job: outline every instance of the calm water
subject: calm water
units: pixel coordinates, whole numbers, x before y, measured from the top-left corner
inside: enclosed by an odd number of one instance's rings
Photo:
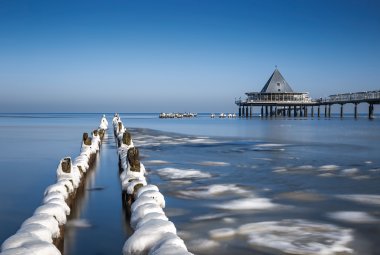
[[[132,134],[135,144],[140,148],[142,160],[149,172],[149,182],[159,186],[166,199],[166,213],[176,225],[180,235],[193,253],[201,254],[285,254],[281,251],[305,254],[379,254],[377,246],[380,234],[380,118],[370,121],[365,118],[355,120],[351,118],[313,119],[211,119],[205,116],[194,119],[158,119],[155,114],[121,114],[121,118]],[[82,133],[89,132],[98,126],[102,114],[1,114],[0,119],[0,175],[2,182],[0,186],[0,243],[15,232],[26,218],[30,217],[41,202],[44,189],[55,181],[56,168],[61,157],[78,155]],[[110,130],[105,139],[95,167],[86,180],[86,185],[71,216],[73,222],[81,222],[85,225],[67,227],[65,242],[65,254],[120,254],[123,243],[131,232],[122,206],[118,170],[116,149],[112,133]]]

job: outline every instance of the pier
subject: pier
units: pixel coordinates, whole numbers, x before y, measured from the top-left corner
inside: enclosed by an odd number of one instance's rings
[[[239,117],[244,117],[248,118],[253,116],[253,107],[261,107],[261,118],[268,117],[315,117],[319,117],[331,118],[331,110],[333,105],[340,105],[340,117],[344,118],[344,104],[354,104],[354,117],[358,118],[358,111],[357,106],[361,103],[368,103],[368,118],[371,119],[374,117],[374,104],[380,104],[380,90],[331,95],[325,98],[313,99],[310,98],[308,92],[294,92],[278,70],[277,67],[263,88],[260,92],[246,92],[247,98],[235,100],[235,104],[239,107]]]

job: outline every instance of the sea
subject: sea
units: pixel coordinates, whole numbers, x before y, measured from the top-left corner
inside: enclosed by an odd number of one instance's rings
[[[178,234],[185,242],[190,252],[197,254],[321,254],[355,254],[376,255],[380,253],[380,115],[370,120],[363,115],[356,119],[350,114],[342,118],[334,114],[332,118],[238,118],[230,119],[210,118],[210,114],[199,114],[197,118],[185,119],[158,119],[158,113],[119,113],[122,121],[131,134],[135,145],[139,148],[141,160],[147,170],[148,183],[157,185],[166,200],[165,213],[176,226]],[[7,114],[1,113],[0,118],[0,243],[15,233],[26,219],[32,216],[36,208],[41,205],[45,188],[56,182],[56,172],[59,160],[67,156],[75,157],[79,154],[83,132],[90,132],[98,127],[103,113],[29,113]],[[65,228],[62,254],[73,255],[84,255],[121,254],[124,243],[133,232],[129,225],[129,219],[123,205],[119,175],[117,149],[111,123],[114,113],[105,113],[110,125],[93,168],[88,173],[83,190],[79,193]]]

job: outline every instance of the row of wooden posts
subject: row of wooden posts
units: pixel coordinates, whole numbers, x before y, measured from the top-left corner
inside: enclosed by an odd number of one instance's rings
[[[57,169],[57,181],[45,189],[42,205],[36,209],[33,216],[25,220],[18,231],[13,235],[4,241],[1,247],[1,255],[5,254],[9,255],[14,254],[21,255],[38,254],[61,255],[64,245],[64,231],[67,220],[74,206],[78,194],[83,191],[85,181],[88,171],[92,169],[105,133],[105,125],[108,125],[107,121],[103,116],[99,129],[92,131],[92,138],[86,133],[83,134],[80,155],[73,160],[69,157],[63,158],[60,162]]]

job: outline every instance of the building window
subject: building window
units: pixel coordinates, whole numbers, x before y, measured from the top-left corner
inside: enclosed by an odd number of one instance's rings
[[[280,86],[280,83],[278,81],[277,86]]]
[[[282,91],[280,90],[282,89],[278,89],[278,92]]]

